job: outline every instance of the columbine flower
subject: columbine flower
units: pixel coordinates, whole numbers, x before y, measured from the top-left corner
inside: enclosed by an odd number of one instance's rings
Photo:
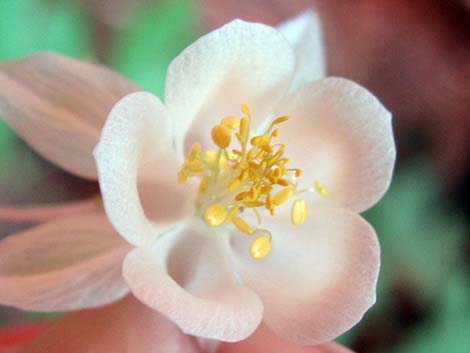
[[[332,78],[310,82],[296,81],[296,59],[292,46],[278,30],[264,25],[235,21],[199,39],[173,61],[169,68],[166,85],[165,104],[149,93],[134,93],[121,100],[110,113],[95,153],[105,209],[116,230],[135,247],[124,259],[123,275],[133,294],[143,302],[171,319],[186,333],[228,341],[240,340],[251,334],[262,321],[278,335],[302,344],[313,344],[332,339],[355,324],[374,301],[379,261],[379,247],[374,231],[357,213],[370,207],[382,196],[389,184],[395,157],[390,115],[374,97],[362,87],[344,79]]]
[[[122,238],[116,236],[99,211],[57,219],[0,243],[0,302],[31,310],[70,310],[107,304],[131,292],[141,301],[174,321],[187,334],[229,341],[241,340],[251,334],[261,322],[280,336],[300,344],[313,344],[333,338],[356,323],[375,299],[379,247],[373,229],[355,213],[374,205],[389,185],[395,154],[389,114],[366,89],[343,79],[328,79],[307,83],[325,71],[321,60],[310,66],[312,58],[321,58],[317,27],[311,13],[281,27],[282,33],[268,26],[235,21],[200,39],[173,61],[168,72],[165,105],[150,93],[134,93],[121,100],[110,113],[95,154],[106,213]],[[92,178],[97,176],[90,152],[97,138],[103,104],[122,92],[136,87],[101,70],[93,90],[80,89],[80,97],[70,90],[85,69],[93,72],[86,64],[68,62],[64,71],[70,75],[64,89],[51,76],[63,61],[49,55],[39,57],[40,71],[34,65],[39,61],[15,63],[0,72],[0,87],[7,87],[0,100],[0,110],[23,137],[46,158],[79,175]],[[50,91],[59,92],[67,98],[58,103]],[[37,75],[49,84],[38,84],[31,76]],[[38,99],[46,92],[47,104]],[[125,282],[121,276],[122,259]]]

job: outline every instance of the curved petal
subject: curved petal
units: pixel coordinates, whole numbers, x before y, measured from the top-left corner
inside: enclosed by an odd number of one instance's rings
[[[320,20],[317,14],[312,10],[308,10],[293,18],[283,23],[278,26],[279,31],[284,34],[293,47],[296,57],[296,68],[291,88],[293,91],[305,83],[326,77],[326,61]]]
[[[114,104],[125,95],[139,89],[132,82],[104,67],[89,63],[82,62],[53,53],[37,53],[21,59],[0,64],[0,114],[25,141],[47,159],[64,169],[79,176],[96,179],[96,169],[92,154],[92,150],[98,141],[99,133],[108,113]]]
[[[262,324],[255,332],[255,333],[245,340],[237,343],[225,343],[221,345],[217,353],[258,353],[262,350],[263,353],[342,353],[353,353],[352,351],[336,343],[326,343],[314,346],[301,346],[285,340],[274,334],[266,325]]]
[[[167,76],[165,102],[176,122],[176,134],[180,140],[186,135],[185,145],[189,145],[197,140],[202,142],[205,148],[210,141],[210,129],[224,117],[230,115],[240,115],[240,107],[243,102],[250,106],[254,118],[257,122],[272,111],[273,106],[286,92],[290,85],[295,65],[294,53],[284,36],[272,27],[236,20],[204,36],[183,51],[170,65]]]
[[[250,290],[237,282],[226,254],[226,234],[217,234],[206,226],[195,221],[165,235],[150,246],[135,249],[124,259],[123,274],[133,294],[144,303],[163,314],[173,321],[187,334],[226,341],[235,341],[245,338],[255,330],[262,318],[262,305],[258,297]]]
[[[234,247],[236,265],[243,282],[260,296],[264,305],[264,322],[279,336],[299,344],[315,344],[330,341],[356,324],[375,301],[375,291],[379,268],[379,245],[373,228],[358,215],[347,210],[318,208],[311,211],[311,215],[303,226],[292,226],[288,218],[280,214],[268,222],[264,226],[273,232],[272,252],[264,259],[258,262],[248,256],[248,244],[252,239],[239,233],[231,239]]]
[[[121,275],[121,267],[123,259],[130,250],[130,246],[119,237],[107,221],[104,214],[91,214],[63,218],[43,224],[25,232],[10,236],[0,242],[0,303],[17,307],[21,309],[39,311],[59,311],[79,309],[106,304],[122,297],[128,292],[128,288]]]
[[[156,312],[148,308],[131,296],[129,296],[107,307],[82,311],[70,314],[63,318],[40,338],[24,349],[24,353],[49,353],[53,352],[68,353],[88,353],[92,352],[107,353],[127,352],[132,353],[199,353],[194,339],[185,335],[174,325]]]
[[[346,208],[359,212],[369,208],[381,198],[390,184],[396,154],[390,114],[372,94],[362,87],[348,80],[336,78],[328,78],[302,87],[291,96],[282,107],[282,115],[288,114],[292,118],[282,126],[279,141],[286,144],[286,154],[291,161],[289,166],[302,169],[304,173],[301,179],[308,185],[319,179],[329,191],[329,197],[313,196],[314,202],[326,206]]]
[[[105,208],[111,222],[122,236],[131,243],[137,246],[154,239],[165,229],[185,214],[191,211],[188,202],[191,198],[185,187],[177,184],[177,171],[179,160],[172,148],[171,122],[165,108],[157,97],[144,91],[127,95],[113,108],[103,129],[100,141],[94,152],[98,169],[100,186]],[[158,225],[149,220],[150,215],[145,213],[142,202],[149,204],[153,218]],[[138,179],[140,184],[142,199],[139,194]]]

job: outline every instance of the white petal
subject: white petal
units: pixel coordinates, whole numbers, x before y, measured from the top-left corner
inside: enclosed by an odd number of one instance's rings
[[[307,82],[324,78],[326,74],[326,60],[322,32],[320,19],[316,13],[312,10],[308,10],[278,26],[278,28],[287,38],[293,47],[296,57],[296,68],[291,89],[295,89]]]
[[[255,330],[262,318],[262,306],[258,297],[250,290],[237,282],[226,254],[226,235],[217,233],[204,225],[194,222],[171,233],[166,234],[152,245],[135,249],[124,260],[123,274],[134,295],[150,307],[162,313],[177,324],[185,333],[206,338],[228,341],[236,341],[245,338]]]
[[[273,106],[285,93],[290,85],[295,65],[295,57],[289,44],[282,34],[273,28],[265,25],[235,20],[201,38],[182,52],[170,65],[167,77],[165,102],[176,122],[176,135],[181,139],[187,134],[186,146],[197,140],[207,147],[210,139],[210,129],[226,115],[241,115],[240,108],[242,103],[248,104],[254,116],[255,123],[271,112]]]
[[[100,130],[110,109],[123,96],[138,89],[136,85],[119,75],[104,67],[51,53],[37,53],[21,59],[0,64],[0,114],[24,140],[47,159],[68,171],[83,177],[96,179],[96,168],[92,155],[92,151],[98,140]]]
[[[58,311],[79,309],[106,304],[122,297],[128,292],[128,288],[121,275],[121,267],[123,259],[130,250],[130,246],[119,237],[107,221],[104,214],[91,214],[58,219],[19,234],[10,236],[0,242],[0,303],[27,310],[42,311]]]
[[[249,237],[237,233],[232,239],[239,273],[244,283],[261,297],[264,307],[264,321],[277,335],[299,344],[315,344],[330,341],[356,324],[375,301],[375,292],[379,266],[379,245],[373,228],[358,215],[347,210],[318,208],[311,210],[311,214],[303,226],[292,226],[288,218],[278,215],[263,225],[273,232],[272,251],[265,259],[256,261],[248,256]]]
[[[262,348],[262,352],[271,353],[353,353],[352,351],[338,344],[331,342],[313,346],[303,346],[287,341],[276,335],[263,324],[261,324],[254,334],[247,339],[243,341],[235,343],[226,343],[221,345],[217,353],[260,353],[260,348]]]
[[[302,169],[304,173],[301,179],[306,186],[312,186],[315,179],[321,181],[329,191],[327,198],[315,194],[308,198],[319,204],[345,208],[360,212],[372,206],[383,196],[390,183],[396,154],[391,122],[391,115],[373,95],[361,86],[345,79],[329,78],[303,86],[297,91],[280,107],[279,114],[290,115],[291,119],[282,126],[279,141],[286,144],[286,155],[291,161],[289,167]]]
[[[139,245],[156,238],[160,233],[190,210],[188,203],[191,196],[183,186],[177,184],[177,172],[180,162],[172,147],[171,123],[165,108],[157,97],[145,92],[138,92],[125,97],[113,108],[103,129],[100,141],[95,151],[100,183],[105,209],[112,223],[121,235],[134,245]],[[148,204],[150,214],[145,213],[142,202]],[[158,223],[153,223],[148,217]]]
[[[26,347],[25,352],[32,353],[115,353],[121,352],[130,353],[199,353],[194,339],[185,335],[174,325],[160,314],[148,308],[130,295],[120,301],[106,307],[96,309],[81,311],[67,315],[30,346]]]

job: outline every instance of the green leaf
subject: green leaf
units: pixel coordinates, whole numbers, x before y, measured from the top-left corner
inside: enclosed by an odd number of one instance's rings
[[[163,96],[166,73],[169,64],[185,47],[200,35],[200,29],[198,25],[198,16],[193,1],[174,0],[139,9],[129,20],[128,25],[123,31],[116,36],[113,59],[111,66],[137,83],[143,88],[156,94]]]
[[[85,14],[73,1],[59,1],[52,3],[44,1],[30,0],[1,0],[0,5],[0,12],[2,16],[0,23],[0,60],[14,59],[41,50],[49,50],[75,57],[83,57],[89,54],[89,34],[87,30],[88,26]]]

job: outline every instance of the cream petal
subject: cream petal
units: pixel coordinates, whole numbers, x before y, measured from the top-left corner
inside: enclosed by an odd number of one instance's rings
[[[356,324],[375,301],[375,292],[380,260],[379,256],[380,248],[373,228],[358,215],[347,210],[318,208],[313,210],[303,226],[293,226],[286,216],[278,215],[265,222],[264,227],[273,231],[272,251],[265,259],[256,261],[250,258],[248,254],[250,238],[242,234],[236,234],[232,238],[236,267],[244,284],[253,290],[261,297],[264,307],[264,321],[276,334],[285,339],[302,345],[315,344],[330,341]]]
[[[228,244],[226,234],[219,234],[198,221],[194,221],[164,235],[152,245],[135,249],[124,259],[123,274],[133,294],[144,303],[163,314],[178,325],[185,333],[206,338],[228,341],[238,341],[248,336],[256,329],[262,318],[262,305],[258,297],[250,290],[239,283],[235,277],[226,253]]]
[[[47,159],[64,169],[79,176],[96,179],[96,169],[92,154],[92,150],[98,141],[99,133],[108,113],[114,104],[125,95],[138,89],[132,82],[104,67],[94,64],[82,62],[53,53],[37,53],[21,59],[0,64],[0,114],[25,141]]]
[[[293,91],[305,83],[326,77],[326,62],[322,32],[320,19],[316,13],[312,10],[308,10],[278,26],[279,31],[284,34],[293,47],[296,57],[296,68],[291,88]]]
[[[261,352],[270,353],[348,353],[353,353],[352,351],[336,343],[327,343],[314,346],[301,346],[285,340],[280,337],[275,335],[266,325],[262,324],[255,332],[255,333],[245,340],[237,343],[225,343],[221,345],[217,353],[257,353]]]
[[[286,155],[291,161],[289,165],[292,168],[301,168],[304,172],[301,181],[306,186],[312,186],[315,179],[325,185],[329,193],[328,197],[323,197],[318,194],[306,197],[314,203],[324,206],[347,208],[359,212],[369,208],[381,198],[390,184],[396,154],[391,122],[391,115],[372,94],[362,87],[348,80],[337,78],[328,78],[303,86],[297,91],[280,107],[279,114],[290,115],[291,119],[282,126],[279,141],[286,144]]]
[[[138,246],[152,240],[156,239],[161,232],[192,210],[189,202],[193,195],[184,187],[177,184],[177,171],[181,160],[175,153],[172,146],[171,122],[165,108],[156,96],[145,92],[138,92],[127,96],[117,103],[111,112],[102,132],[100,141],[94,152],[98,169],[100,186],[106,211],[111,222],[122,236],[132,244]],[[144,205],[149,209],[146,215]]]
[[[106,219],[104,214],[90,213],[87,214],[61,218],[4,239],[0,244],[0,303],[27,310],[42,311],[62,311],[93,307],[111,302],[124,296],[129,290],[121,275],[121,264],[126,255],[132,248],[118,236]]]
[[[165,102],[176,122],[175,126],[176,134],[181,142],[185,135],[185,148],[195,141],[201,141],[204,147],[210,147],[210,129],[224,117],[230,115],[241,115],[240,109],[242,103],[248,104],[252,110],[254,124],[258,122],[272,111],[273,106],[286,92],[290,85],[295,65],[295,58],[291,47],[282,34],[275,29],[265,25],[236,20],[206,35],[184,50],[170,65],[167,76]]]
[[[120,352],[139,353],[201,353],[197,347],[194,339],[184,334],[172,323],[156,312],[148,308],[133,297],[129,296],[107,307],[81,311],[67,315],[32,344],[24,349],[24,353],[89,353],[93,352],[100,353],[116,353]]]

